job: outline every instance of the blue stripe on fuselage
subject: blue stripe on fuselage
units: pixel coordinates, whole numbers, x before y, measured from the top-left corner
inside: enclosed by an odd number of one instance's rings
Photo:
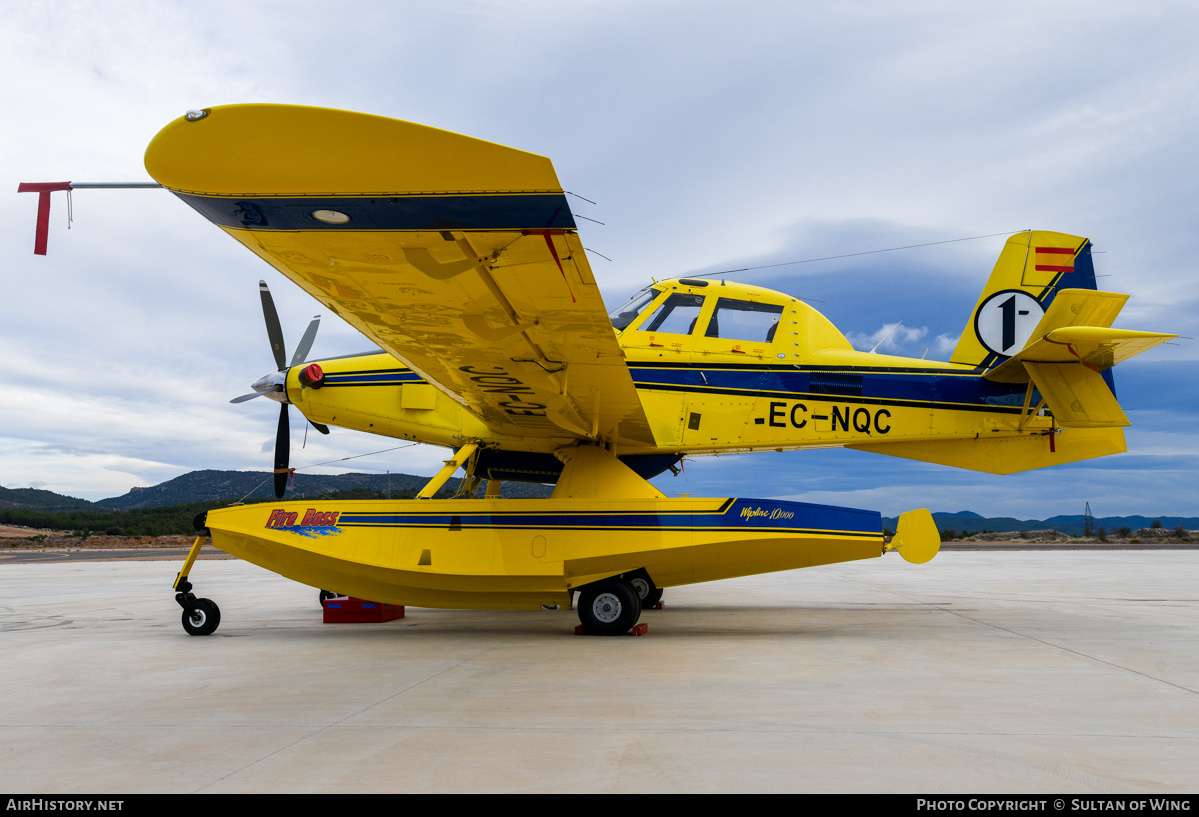
[[[349,386],[394,385],[408,383],[420,383],[424,382],[420,376],[408,369],[390,369],[384,370],[334,373],[326,373],[324,380],[324,387]]]
[[[636,388],[718,394],[737,394],[753,397],[853,402],[1009,412],[1019,411],[1023,403],[1025,384],[993,383],[971,372],[953,373],[934,369],[826,367],[778,367],[769,365],[739,364],[735,365],[669,364],[646,365],[630,364],[629,368]],[[325,386],[374,386],[424,382],[416,373],[406,369],[385,369],[326,374]],[[861,380],[860,394],[856,388],[844,389],[844,383]],[[1034,394],[1033,405],[1041,399]],[[839,381],[844,390],[836,391]]]
[[[842,386],[843,392],[819,383],[833,378],[823,377],[831,367],[740,367],[733,369],[712,368],[697,364],[672,368],[631,364],[630,370],[637,388],[661,389],[705,393],[728,393],[777,398],[906,405],[976,410],[1019,411],[1023,403],[1025,384],[993,383],[976,374],[846,367],[831,370],[837,374],[861,379],[861,391]]]

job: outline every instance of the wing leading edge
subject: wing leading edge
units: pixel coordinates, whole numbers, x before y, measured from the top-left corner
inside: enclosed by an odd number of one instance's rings
[[[544,157],[416,124],[343,111],[276,105],[238,105],[212,108],[199,120],[178,119],[159,133],[147,150],[146,165],[152,176],[363,333],[500,432],[522,436],[653,444],[653,437],[550,161]]]

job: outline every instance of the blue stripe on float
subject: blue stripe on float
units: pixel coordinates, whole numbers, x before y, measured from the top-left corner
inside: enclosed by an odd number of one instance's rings
[[[240,229],[283,231],[314,230],[471,230],[572,229],[577,228],[563,194],[407,196],[399,197],[221,197],[193,195],[173,192],[216,225]],[[312,217],[312,212],[321,209],[338,211],[351,217],[346,224],[328,224]]]
[[[603,513],[527,513],[455,514],[436,511],[413,513],[341,513],[337,524],[339,528],[364,526],[395,527],[516,528],[614,530],[724,531],[851,536],[871,538],[881,536],[881,517],[878,512],[839,507],[761,499],[735,499],[721,511],[709,512],[700,511]]]

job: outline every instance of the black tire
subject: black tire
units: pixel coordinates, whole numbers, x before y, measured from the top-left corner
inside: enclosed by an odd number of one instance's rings
[[[582,588],[578,606],[578,615],[586,633],[598,635],[621,635],[626,633],[636,624],[641,612],[641,605],[637,593],[629,583],[621,579],[615,578],[601,581]]]
[[[636,576],[630,580],[630,583],[637,592],[642,610],[651,609],[655,607],[662,599],[663,593],[662,589],[653,584],[652,580],[645,576]]]
[[[210,600],[202,598],[196,600],[183,610],[182,617],[182,623],[185,630],[189,635],[198,636],[203,636],[211,634],[218,628],[220,621],[220,614],[219,607]]]
[[[323,608],[324,601],[331,599],[342,597],[342,594],[332,591],[325,590],[321,589],[319,595],[319,600]]]

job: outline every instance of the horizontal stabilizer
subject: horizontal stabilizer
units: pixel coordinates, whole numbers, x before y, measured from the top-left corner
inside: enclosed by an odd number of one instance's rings
[[[1058,292],[1029,338],[1040,338],[1047,332],[1069,326],[1081,326],[1110,327],[1129,298],[1128,294],[1082,289],[1063,289]]]
[[[1098,373],[1173,338],[1178,335],[1090,326],[1070,326],[1052,330],[1032,341],[1020,352],[1002,364],[984,374],[984,378],[997,382],[1017,383],[1028,382],[1029,376],[1024,364],[1083,363],[1088,368]]]

